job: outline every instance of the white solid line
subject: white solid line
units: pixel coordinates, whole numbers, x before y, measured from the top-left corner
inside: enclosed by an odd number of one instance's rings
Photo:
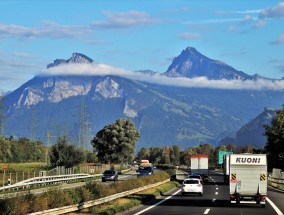
[[[145,212],[146,211],[147,211],[155,207],[156,206],[160,205],[161,204],[175,195],[181,191],[182,190],[178,190],[178,191],[164,199],[159,202],[158,202],[155,204],[139,212],[134,214],[135,215],[139,215]]]
[[[210,210],[211,209],[206,209],[204,213],[202,214],[208,214]]]
[[[279,208],[267,197],[266,199],[273,208],[278,215],[283,215],[283,213],[279,210],[281,209],[277,209]]]

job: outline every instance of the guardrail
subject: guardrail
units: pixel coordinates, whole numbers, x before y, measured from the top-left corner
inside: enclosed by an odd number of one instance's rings
[[[12,185],[8,185],[0,188],[0,191],[11,190],[27,189],[32,187],[35,186],[47,185],[51,184],[62,183],[71,181],[80,180],[97,177],[103,175],[101,174],[94,175],[84,174],[72,174],[70,175],[66,175],[52,176],[36,177],[25,180]]]
[[[278,188],[284,191],[284,178],[276,178],[269,176],[268,179],[269,184],[274,187]]]
[[[27,179],[23,181],[18,182],[12,185],[8,185],[1,187],[0,188],[0,192],[4,191],[11,190],[28,189],[35,186],[45,186],[50,184],[65,183],[72,181],[79,180],[84,180],[89,178],[93,178],[102,176],[102,174],[97,174],[93,175],[81,173],[82,174],[72,174],[64,175],[46,176],[36,177]],[[131,170],[131,168],[121,171],[121,173],[124,173]]]
[[[114,200],[118,198],[124,197],[135,193],[140,192],[147,189],[155,187],[170,181],[170,179],[167,179],[167,180],[153,184],[138,188],[132,190],[119,193],[109,196],[101,198],[96,200],[92,200],[90,201],[77,204],[63,207],[52,209],[31,213],[28,215],[42,215],[40,214],[49,215],[56,215],[73,212],[76,211],[87,208],[91,207],[108,202]]]

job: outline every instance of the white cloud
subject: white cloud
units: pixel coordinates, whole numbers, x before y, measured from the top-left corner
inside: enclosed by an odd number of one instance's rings
[[[42,23],[42,26],[31,28],[33,27],[27,27],[18,25],[10,24],[6,24],[0,23],[0,37],[11,37],[23,39],[45,38],[49,37],[50,38],[76,38],[84,36],[88,31],[89,31],[87,27],[81,26],[76,26],[60,25],[56,23],[47,21],[46,21]]]
[[[284,18],[284,2],[280,2],[278,5],[271,7],[267,8],[262,11],[261,12],[259,16],[261,18]]]
[[[115,68],[109,65],[92,63],[93,64],[70,64],[58,66],[43,70],[41,74],[48,75],[75,75],[98,76],[113,75],[122,77],[134,80],[163,85],[167,85],[185,87],[207,88],[226,89],[244,89],[261,90],[265,89],[274,90],[284,90],[284,80],[261,80],[263,79],[255,80],[249,80],[245,81],[239,80],[209,80],[205,77],[191,78],[193,79],[185,78],[171,78],[158,73],[154,75],[148,75],[143,73],[135,72],[119,68]]]
[[[204,37],[200,34],[194,33],[183,33],[176,36],[179,38],[188,40],[193,39],[198,39]]]
[[[264,21],[260,20],[256,22],[253,26],[255,28],[262,28],[266,26],[268,24]]]
[[[277,40],[271,42],[271,44],[280,44],[284,43],[284,33],[282,33]]]
[[[140,26],[147,25],[155,24],[160,22],[159,20],[154,18],[149,14],[144,12],[137,11],[119,12],[115,12],[107,11],[103,13],[106,17],[106,20],[102,21],[96,21],[92,23],[91,22],[91,27],[96,28],[127,28]]]

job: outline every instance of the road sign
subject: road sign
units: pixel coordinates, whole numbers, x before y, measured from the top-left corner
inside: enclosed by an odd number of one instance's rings
[[[233,152],[221,151],[219,151],[218,162],[218,164],[223,164],[223,156],[226,154],[233,154]]]
[[[3,165],[2,168],[3,169],[7,169],[7,165]]]

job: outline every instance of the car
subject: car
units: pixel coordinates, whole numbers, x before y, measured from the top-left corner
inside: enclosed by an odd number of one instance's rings
[[[118,180],[118,175],[117,171],[113,170],[105,170],[102,176],[102,182],[109,181],[114,181],[114,182]]]
[[[154,174],[153,166],[139,166],[138,170],[136,171],[137,173],[137,177],[144,176],[146,176]]]
[[[201,196],[203,195],[203,186],[200,180],[196,178],[187,178],[189,179],[185,179],[183,182],[181,192],[182,190],[182,195],[184,195],[188,193],[195,194],[197,194]]]
[[[192,174],[188,176],[189,179],[192,178],[200,180],[200,181],[203,185],[203,179],[201,175],[197,174]]]

